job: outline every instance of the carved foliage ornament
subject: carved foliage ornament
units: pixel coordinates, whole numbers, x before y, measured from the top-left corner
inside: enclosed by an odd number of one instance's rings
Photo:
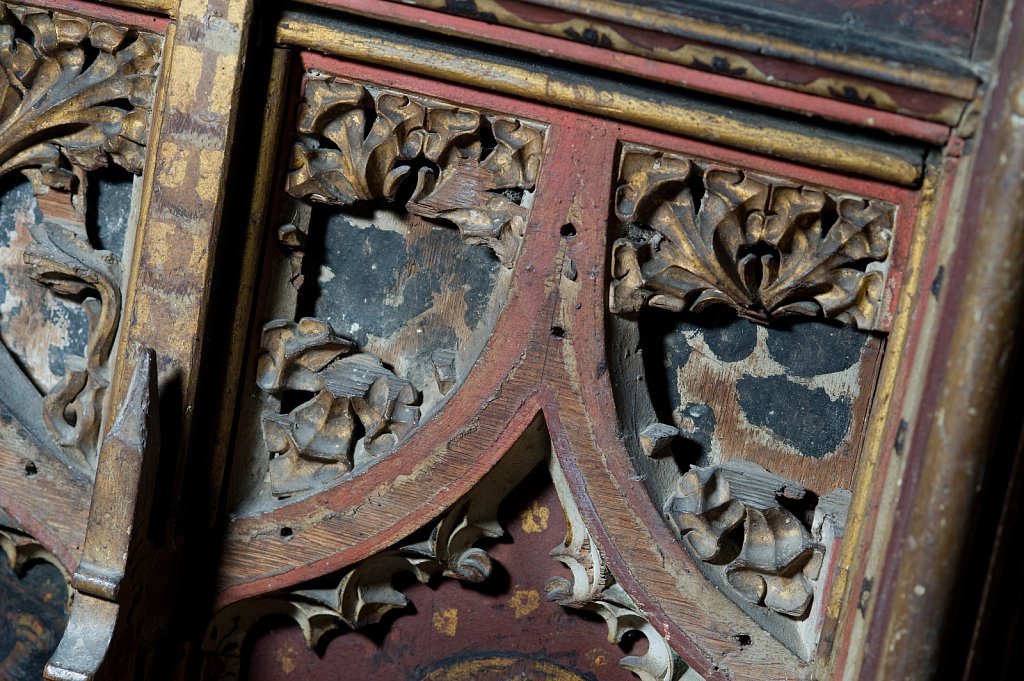
[[[683,540],[684,545],[702,562],[722,567],[728,582],[744,600],[793,618],[802,618],[808,613],[814,594],[812,580],[817,579],[824,557],[824,546],[815,541],[804,522],[777,501],[777,495],[799,501],[807,494],[799,485],[779,483],[774,488],[757,480],[771,475],[754,464],[736,462],[719,467],[693,468],[679,480],[677,493],[667,501],[665,511],[670,523]],[[772,490],[740,496],[732,488],[739,485],[748,489]]]
[[[394,201],[407,194],[403,208],[421,217],[446,220],[457,225],[465,242],[489,245],[506,267],[511,267],[526,226],[528,208],[524,203],[524,193],[534,189],[542,161],[543,133],[539,127],[512,118],[496,116],[391,91],[374,94],[362,85],[337,79],[308,79],[299,113],[299,140],[294,149],[286,190],[295,197],[341,205],[380,199]]]
[[[551,551],[551,555],[571,571],[570,577],[556,576],[548,580],[545,586],[547,599],[562,606],[594,613],[604,619],[607,624],[610,642],[619,643],[629,634],[636,632],[647,638],[647,651],[641,655],[628,655],[620,660],[621,665],[644,681],[703,681],[699,674],[684,662],[643,614],[637,604],[613,577],[591,536],[565,482],[557,463],[553,459],[549,467],[567,520],[567,530],[565,542]]]
[[[73,176],[66,164],[89,171],[106,165],[111,160],[130,171],[141,173],[152,97],[158,63],[159,37],[108,24],[30,8],[0,4],[0,65],[3,71],[0,87],[0,173],[27,168],[38,169],[41,180],[49,186],[68,189]],[[20,37],[19,28],[32,34],[31,44]]]
[[[474,545],[483,538],[499,538],[505,533],[497,520],[497,509],[505,495],[489,489],[475,491],[454,506],[432,529],[426,538],[410,541],[371,557],[333,578],[329,586],[293,590],[235,604],[220,612],[210,626],[205,648],[209,655],[203,678],[238,678],[240,674],[240,655],[245,639],[256,623],[270,615],[286,615],[298,623],[309,648],[315,648],[325,634],[345,627],[357,629],[380,622],[386,612],[406,607],[410,601],[393,585],[397,574],[408,573],[423,584],[438,574],[472,583],[484,582],[493,570],[492,560],[484,550]]]
[[[262,390],[280,397],[299,396],[300,403],[292,407],[282,401],[280,409],[266,409],[261,417],[264,442],[270,456],[271,481],[275,493],[284,494],[308,487],[325,477],[335,477],[351,471],[355,460],[389,452],[419,421],[418,393],[411,383],[394,375],[375,354],[358,351],[353,343],[336,335],[329,323],[306,317],[297,323],[284,320],[269,322],[264,328],[256,382]]]
[[[611,311],[628,314],[649,305],[677,311],[699,310],[722,303],[735,309],[739,315],[760,323],[791,315],[825,316],[866,329],[879,328],[895,208],[887,203],[840,194],[629,145],[622,154],[614,212],[630,234],[613,245]]]
[[[388,611],[406,607],[408,598],[392,586],[393,578],[400,573],[409,573],[422,583],[426,583],[436,574],[473,583],[484,582],[492,572],[492,560],[483,549],[473,546],[479,539],[501,537],[503,531],[491,512],[482,514],[465,501],[451,510],[432,530],[428,538],[422,541],[406,544],[367,559],[341,577],[337,585],[326,589],[299,589],[285,598],[304,614],[300,622],[310,647],[314,647],[324,633],[342,626],[358,629],[379,622]]]
[[[99,428],[99,409],[107,383],[107,364],[120,316],[120,270],[117,256],[90,245],[84,225],[85,172],[114,163],[136,174],[142,171],[149,117],[159,60],[160,38],[147,33],[58,13],[0,3],[0,174],[19,169],[32,181],[37,195],[59,192],[81,219],[51,219],[42,205],[45,221],[30,230],[35,242],[24,254],[35,280],[62,295],[82,296],[91,327],[86,358],[67,358],[65,376],[45,399],[45,421],[56,442],[79,464],[93,465]]]

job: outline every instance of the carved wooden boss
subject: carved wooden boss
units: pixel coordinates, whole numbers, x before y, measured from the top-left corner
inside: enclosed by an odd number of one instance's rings
[[[1021,6],[957,2],[963,22],[938,16],[927,0],[910,16],[869,8],[845,18],[801,1],[773,28],[759,10],[563,0],[416,1],[316,0],[284,8],[242,0],[122,0],[106,6],[78,0],[0,5],[0,543],[18,580],[41,558],[66,571],[69,605],[34,640],[48,679],[275,678],[338,654],[355,678],[718,679],[929,678],[943,659],[939,650],[997,409],[1019,290],[1021,241],[1010,207],[1022,162],[1021,43]],[[285,633],[261,634],[280,615],[295,620],[312,652],[278,649],[276,672],[256,663]],[[31,674],[31,656],[0,639],[0,675]],[[825,45],[800,16],[852,24]],[[366,627],[383,655],[326,633]],[[595,621],[573,611],[599,614],[611,643],[588,643]],[[467,623],[490,611],[490,639]],[[448,577],[479,586],[453,591],[436,585]]]

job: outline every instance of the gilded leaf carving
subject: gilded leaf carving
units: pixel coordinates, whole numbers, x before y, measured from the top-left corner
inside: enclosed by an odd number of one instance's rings
[[[286,410],[268,409],[262,415],[263,440],[269,454],[272,486],[275,494],[289,494],[350,472],[357,459],[380,456],[392,450],[419,421],[418,391],[407,381],[396,376],[374,354],[358,351],[353,343],[336,335],[329,323],[306,317],[297,323],[286,320],[271,321],[264,328],[256,382],[264,392],[282,397],[301,395],[300,403]]]
[[[769,609],[797,618],[806,613],[813,596],[813,589],[808,581],[818,576],[823,555],[823,549],[813,541],[806,527],[790,512],[781,508],[759,509],[745,508],[744,541],[740,553],[726,568],[728,580],[745,598],[754,603],[762,603]]]
[[[847,195],[649,149],[627,145],[622,154],[614,211],[628,233],[613,245],[611,307],[616,313],[633,313],[647,305],[678,311],[699,311],[711,305],[728,305],[744,317],[763,324],[790,315],[819,316],[839,320],[864,329],[877,329],[880,323],[895,208],[884,202]]]
[[[779,493],[787,498],[802,499],[806,493],[798,485],[781,481],[754,464],[739,462],[716,467],[692,468],[679,480],[677,492],[666,503],[665,514],[687,548],[702,562],[722,567],[727,581],[745,601],[793,618],[807,616],[814,594],[813,580],[817,579],[824,555],[824,546],[815,540],[806,524],[778,501]],[[742,498],[733,490],[737,485],[746,488]]]
[[[455,223],[467,243],[489,245],[504,265],[511,267],[526,227],[529,210],[526,194],[534,190],[541,166],[544,132],[534,124],[389,91],[372,92],[362,85],[335,78],[309,78],[298,116],[299,141],[294,147],[287,189],[291,196],[339,205],[376,200],[395,201],[404,196],[404,207],[410,214]]]
[[[90,171],[114,162],[132,172],[141,173],[153,91],[159,62],[159,37],[142,32],[54,12],[0,3],[0,174],[15,169],[31,169],[38,173],[35,179],[51,187],[69,189],[73,175],[70,166]],[[32,36],[31,42],[20,37],[26,33]]]

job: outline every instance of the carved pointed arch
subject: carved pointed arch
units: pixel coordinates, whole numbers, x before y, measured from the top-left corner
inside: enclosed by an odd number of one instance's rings
[[[328,633],[363,628],[380,622],[388,612],[405,609],[410,600],[395,585],[397,576],[404,574],[423,584],[441,577],[479,584],[491,577],[493,568],[490,556],[478,543],[503,536],[504,530],[498,521],[498,508],[508,494],[543,458],[544,448],[535,441],[541,434],[542,421],[538,418],[521,441],[466,495],[449,508],[391,547],[305,585],[299,585],[231,603],[219,610],[209,625],[205,639],[203,679],[241,679],[246,642],[262,621],[277,616],[289,618],[300,627],[307,646],[313,650]],[[287,542],[294,532],[291,527],[281,527],[277,533]]]
[[[608,312],[609,273],[601,267],[610,244],[607,226],[613,187],[607,180],[617,159],[615,147],[587,147],[588,130],[549,132],[549,154],[572,162],[545,166],[537,187],[538,202],[512,274],[514,281],[533,282],[512,288],[477,363],[489,370],[470,373],[454,387],[443,411],[409,434],[394,452],[361,475],[309,495],[230,517],[221,556],[219,607],[301,584],[348,568],[399,543],[468,494],[522,436],[540,413],[582,518],[612,575],[648,621],[703,678],[760,679],[769,676],[803,675],[808,668],[806,649],[774,637],[705,575],[701,565],[678,540],[662,514],[663,499],[653,499],[643,480],[652,477],[670,483],[680,470],[652,467],[640,440],[645,432],[653,450],[670,434],[649,429],[657,420],[642,380],[643,368],[621,361],[637,345],[610,341],[619,319]],[[580,166],[609,168],[599,185],[580,184]],[[508,105],[532,120],[544,120],[545,110],[518,103]],[[451,97],[473,104],[473,94],[453,87]],[[633,378],[613,381],[612,366],[620,378],[623,366]]]
[[[541,579],[536,585],[548,602],[538,607],[563,607],[570,613],[583,610],[604,620],[609,643],[646,647],[644,653],[621,652],[619,665],[643,681],[704,681],[704,677],[682,659],[666,639],[664,626],[655,624],[614,576],[603,556],[611,547],[603,549],[589,531],[553,448],[544,416],[539,412],[505,456],[471,491],[440,516],[397,544],[338,572],[322,576],[311,582],[232,603],[220,610],[209,625],[204,645],[204,679],[243,678],[250,639],[264,621],[283,617],[297,625],[308,648],[324,651],[323,641],[332,634],[361,629],[379,623],[392,610],[408,616],[425,617],[425,612],[403,613],[410,601],[395,585],[403,572],[419,583],[435,582],[438,577],[485,584],[492,576],[492,559],[478,543],[499,538],[505,531],[497,520],[499,507],[532,469],[543,469],[552,483],[566,521],[564,542],[551,549],[550,579]],[[495,596],[481,593],[476,598],[479,608],[494,608],[486,600]],[[531,612],[538,603],[514,605]],[[291,527],[279,530],[282,537],[291,537]],[[567,570],[559,575],[558,563]]]

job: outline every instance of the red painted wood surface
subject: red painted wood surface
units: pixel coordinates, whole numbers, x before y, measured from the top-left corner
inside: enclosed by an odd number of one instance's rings
[[[866,180],[855,179],[562,111],[340,60],[309,54],[304,57],[305,66],[387,86],[404,88],[461,103],[550,122],[548,156],[541,177],[533,219],[516,269],[511,296],[494,330],[493,338],[474,370],[437,417],[422,426],[397,452],[361,476],[305,500],[284,504],[269,515],[234,518],[222,564],[222,604],[284,586],[348,565],[388,546],[438,513],[468,491],[506,450],[537,411],[527,408],[546,382],[542,375],[519,389],[526,392],[512,405],[502,406],[501,424],[493,424],[502,435],[472,457],[446,462],[444,470],[431,473],[452,480],[436,486],[436,498],[395,506],[409,514],[402,519],[390,515],[377,519],[378,538],[350,536],[344,509],[365,499],[440,456],[436,442],[453,446],[462,426],[477,417],[482,405],[493,410],[494,395],[506,392],[515,367],[523,363],[523,351],[536,344],[531,327],[552,283],[542,279],[559,273],[546,268],[561,266],[559,230],[565,222],[575,189],[584,173],[589,176],[587,202],[594,204],[592,219],[579,227],[588,238],[572,244],[573,260],[589,282],[605,280],[604,255],[616,140],[650,144],[806,182],[894,202],[901,206],[893,249],[894,266],[886,299],[891,309],[901,279],[900,264],[908,249],[908,235],[913,223],[915,192]],[[266,529],[274,522],[297,530],[288,543],[288,555],[301,558],[286,576],[271,566],[282,539]],[[587,341],[588,364],[605,351],[605,338],[599,326]],[[592,157],[583,169],[573,161],[586,148],[589,155],[603,148],[602,158]],[[591,308],[604,315],[604,291],[595,289]],[[586,135],[584,147],[572,137]],[[388,496],[400,493],[389,488]]]
[[[31,5],[47,9],[60,11],[131,27],[162,34],[166,33],[171,20],[167,17],[117,7],[100,2],[89,2],[85,0],[32,0]]]
[[[396,3],[381,3],[377,0],[311,0],[315,4],[372,17],[382,17],[410,26],[437,29],[463,37],[483,40],[490,44],[529,49],[550,58],[557,58],[669,84],[789,111],[819,116],[825,119],[888,132],[934,143],[942,143],[949,136],[949,128],[943,124],[879,110],[862,104],[808,94],[638,56],[520,29],[491,24],[460,16],[444,15],[432,10]],[[766,73],[775,75],[782,81],[808,83],[832,74],[816,67],[770,59],[759,55],[743,55]],[[951,102],[949,98],[912,90],[895,85],[886,85],[886,91],[900,106],[925,114],[942,112]],[[670,37],[650,34],[664,39],[675,40]],[[559,13],[558,20],[566,18]]]
[[[538,412],[543,413],[555,450],[589,528],[624,587],[684,656],[708,679],[720,677],[710,660],[727,650],[735,679],[788,674],[804,666],[708,582],[664,522],[635,473],[615,423],[629,420],[616,412],[607,358],[606,322],[608,219],[619,140],[679,151],[723,163],[895,203],[899,206],[886,308],[894,307],[915,215],[917,192],[796,165],[461,87],[308,53],[302,58],[305,67],[471,106],[549,123],[546,158],[541,173],[531,221],[513,277],[512,290],[489,343],[471,373],[440,412],[416,431],[397,451],[358,477],[304,499],[284,501],[271,512],[232,518],[221,563],[221,606],[247,597],[298,584],[345,567],[394,544],[426,524],[475,486],[519,437]],[[562,276],[571,260],[579,274],[573,279]],[[576,236],[564,237],[561,228],[571,222]],[[754,639],[751,645],[738,644],[747,635]],[[292,531],[282,539],[282,526]]]
[[[254,640],[247,675],[248,681],[290,681],[294,679],[382,679],[436,681],[482,681],[517,678],[546,679],[553,681],[629,681],[636,678],[617,663],[625,651],[608,640],[608,628],[599,617],[566,609],[545,599],[545,582],[552,576],[569,576],[569,570],[546,555],[563,541],[567,522],[543,464],[509,495],[498,517],[509,535],[487,548],[496,565],[492,577],[480,586],[448,580],[404,589],[413,605],[386,618],[383,624],[333,637],[319,650],[309,651],[297,625],[271,629]],[[635,641],[638,650],[647,643]]]

